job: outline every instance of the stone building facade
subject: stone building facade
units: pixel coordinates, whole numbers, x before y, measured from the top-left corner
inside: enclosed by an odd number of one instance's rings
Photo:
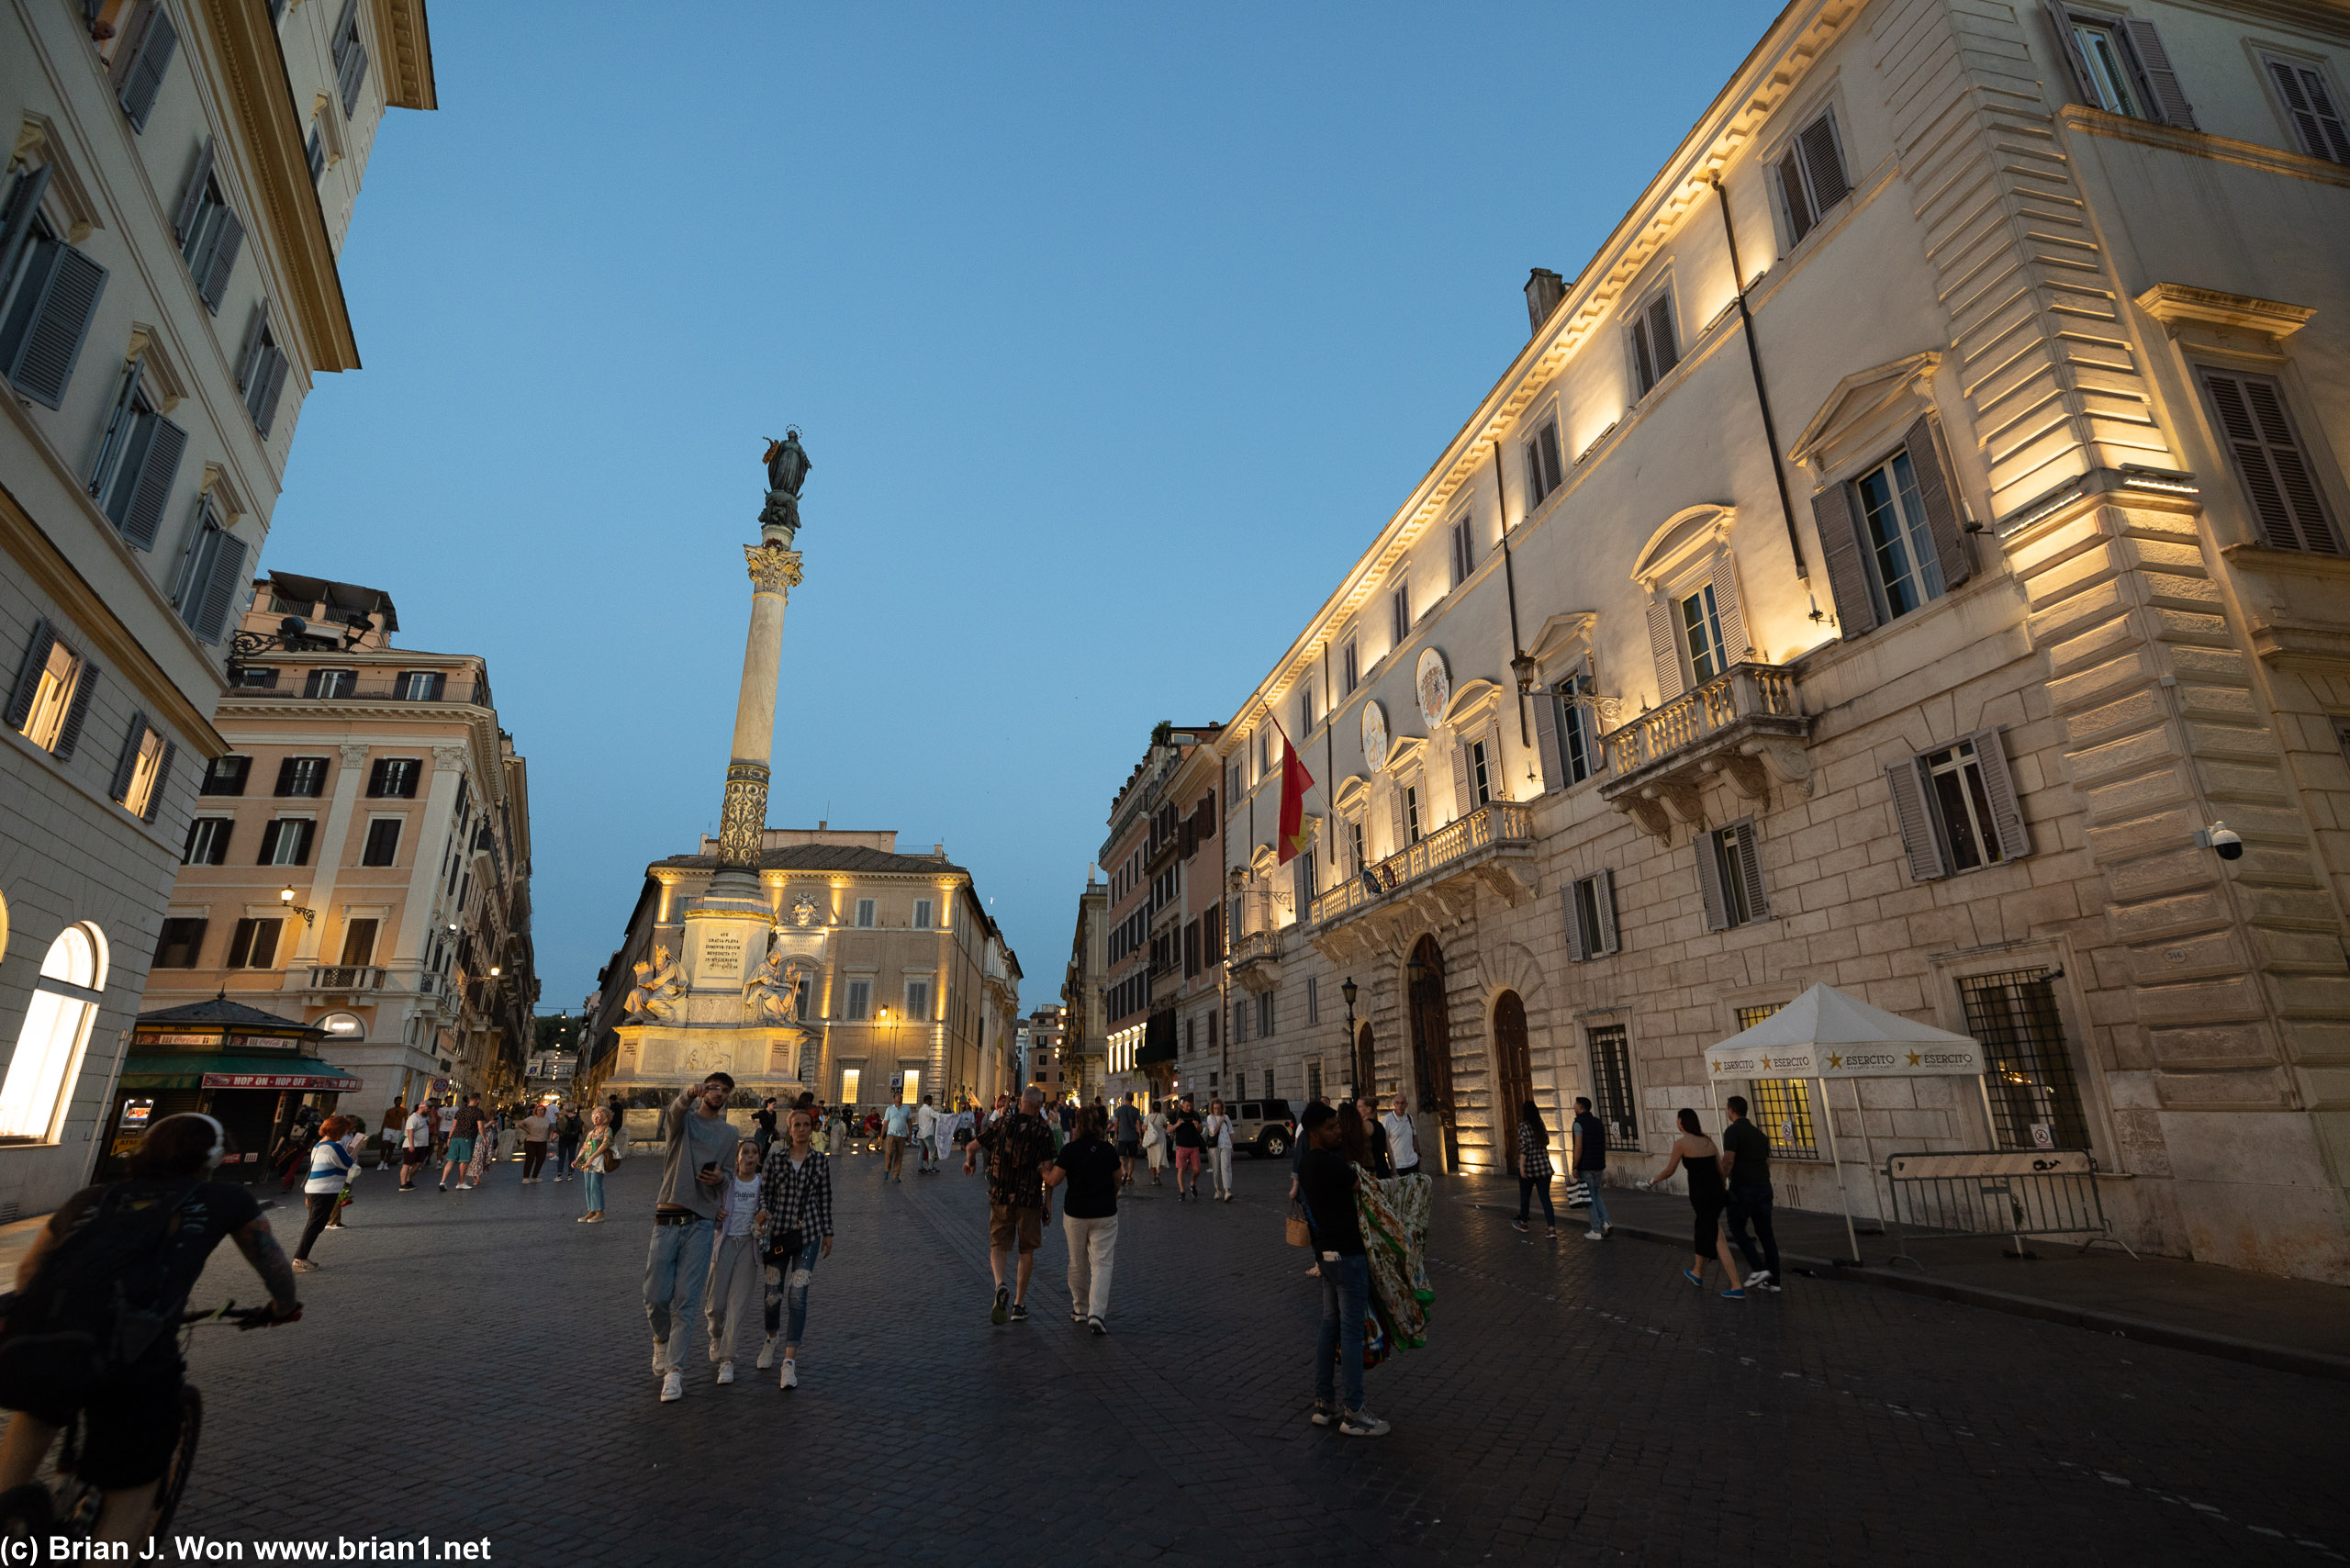
[[[2334,254],[2350,224],[2350,145],[2342,128],[2350,19],[2339,6],[1800,0],[1784,11],[1580,275],[1528,281],[1530,340],[1227,725],[1216,749],[1248,776],[1225,819],[1244,876],[1235,969],[1261,928],[1279,1030],[1233,1042],[1237,1065],[1293,1096],[1348,1068],[1423,1104],[1428,1145],[1456,1170],[1505,1167],[1518,1101],[1558,1119],[1588,1093],[1625,1149],[1662,1149],[1677,1106],[1710,1104],[1702,1050],[1818,982],[1982,1040],[1996,1069],[1980,1081],[1742,1085],[1784,1149],[1782,1202],[1875,1204],[1874,1169],[1894,1150],[2061,1147],[2094,1152],[2104,1208],[2137,1248],[2317,1280],[2350,1281],[2350,1011],[2343,900],[2350,888],[2350,277]],[[1280,722],[1315,764],[1319,857],[1310,872],[1272,867]],[[1305,987],[1360,984],[1356,1037],[1326,1004],[1306,1026]],[[1824,1158],[1830,1114],[1848,1164]]]
[[[277,572],[257,582],[245,630],[272,633],[291,614],[316,630],[308,644],[247,655],[215,721],[229,751],[202,767],[169,906],[148,979],[148,1009],[185,1004],[227,991],[233,1000],[327,1030],[320,1053],[365,1084],[341,1106],[373,1121],[396,1099],[413,1105],[427,1092],[518,1091],[536,1036],[528,767],[499,722],[483,658],[393,646],[398,614],[389,595],[375,588]]]
[[[661,1001],[663,971],[686,962],[687,911],[707,890],[716,867],[716,843],[705,837],[699,852],[651,864],[622,944],[600,979],[589,1035],[610,1042],[609,1063],[596,1059],[593,1088],[651,1104],[711,1070],[728,1070],[745,1097],[813,1091],[830,1104],[917,1103],[922,1093],[984,1102],[1017,1085],[1018,961],[975,891],[972,876],[935,845],[929,854],[900,854],[894,831],[835,830],[822,823],[814,829],[765,829],[758,886],[771,922],[765,953],[746,954],[744,996],[752,999],[757,969],[767,959],[793,982],[770,1015],[746,1002],[722,1020],[668,1014]]]
[[[423,0],[337,0],[290,7],[197,0],[95,0],[13,6],[0,23],[0,678],[8,688],[0,731],[0,1038],[14,1086],[0,1079],[0,1218],[44,1211],[82,1183],[161,927],[203,764],[227,748],[213,722],[228,646],[279,491],[299,412],[315,377],[359,365],[337,263],[369,153],[388,108],[435,106]]]
[[[1105,1094],[1107,1053],[1105,960],[1107,893],[1104,885],[1090,872],[1087,885],[1080,895],[1061,992],[1065,1034],[1064,1049],[1073,1092],[1086,1103]]]
[[[1156,727],[1144,756],[1115,798],[1098,862],[1108,870],[1103,915],[1104,1095],[1110,1102],[1132,1092],[1140,1105],[1192,1086],[1184,1081],[1197,1068],[1202,1025],[1212,1046],[1216,1029],[1198,1002],[1201,991],[1215,983],[1211,963],[1202,961],[1205,946],[1220,946],[1220,835],[1214,821],[1217,725],[1179,728],[1164,722]]]

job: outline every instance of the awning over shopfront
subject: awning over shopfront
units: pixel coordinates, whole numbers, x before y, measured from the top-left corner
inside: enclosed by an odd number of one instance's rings
[[[353,1092],[363,1087],[361,1080],[327,1062],[305,1056],[285,1054],[243,1055],[185,1052],[131,1055],[125,1064],[119,1085],[128,1091],[194,1088]]]

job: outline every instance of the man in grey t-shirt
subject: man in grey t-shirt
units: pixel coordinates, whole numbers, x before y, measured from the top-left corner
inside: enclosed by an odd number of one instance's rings
[[[721,1071],[685,1091],[663,1111],[662,1128],[666,1143],[644,1285],[645,1309],[655,1339],[654,1370],[663,1377],[661,1398],[665,1403],[683,1397],[682,1363],[694,1320],[699,1316],[705,1275],[709,1272],[718,1201],[739,1134],[722,1114],[734,1085],[731,1076]]]

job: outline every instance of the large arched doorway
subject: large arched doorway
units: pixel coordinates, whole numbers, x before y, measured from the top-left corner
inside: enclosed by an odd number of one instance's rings
[[[1378,1088],[1375,1069],[1374,1037],[1371,1025],[1366,1022],[1360,1025],[1355,1045],[1354,1062],[1354,1092],[1358,1097],[1377,1097]]]
[[[1521,998],[1515,991],[1504,991],[1494,1003],[1493,1023],[1496,1093],[1493,1111],[1493,1145],[1513,1175],[1519,1170],[1516,1139],[1520,1106],[1533,1097],[1526,1012]]]
[[[1419,1109],[1436,1114],[1441,1133],[1445,1170],[1449,1172],[1460,1170],[1458,1135],[1451,1081],[1449,1035],[1445,999],[1445,972],[1442,953],[1431,936],[1422,936],[1414,948],[1406,970],[1409,1028],[1419,1092]]]

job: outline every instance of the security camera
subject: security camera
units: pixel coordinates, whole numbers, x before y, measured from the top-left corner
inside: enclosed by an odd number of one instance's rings
[[[2210,827],[2198,834],[2199,843],[2214,850],[2223,860],[2232,861],[2240,859],[2244,852],[2241,836],[2221,823],[2214,822]]]

